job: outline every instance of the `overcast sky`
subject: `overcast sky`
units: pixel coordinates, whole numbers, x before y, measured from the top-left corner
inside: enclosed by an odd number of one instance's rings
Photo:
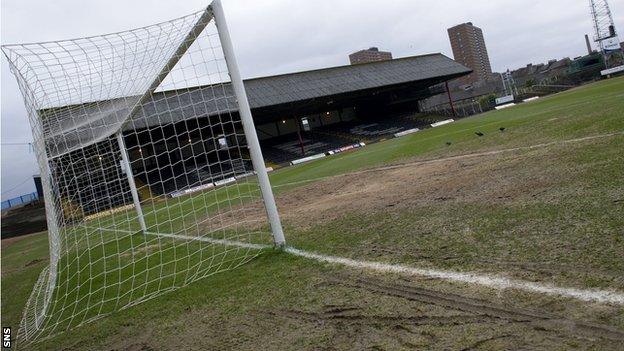
[[[452,58],[446,28],[469,20],[483,29],[493,69],[497,71],[518,68],[529,63],[545,62],[549,59],[580,56],[586,52],[584,34],[592,34],[592,27],[587,0],[441,0],[435,1],[404,0],[222,0],[244,78],[348,64],[349,52],[372,46],[391,51],[395,57],[441,52]],[[202,9],[209,2],[200,0],[53,0],[1,0],[1,44],[57,40],[120,31],[171,19]],[[6,144],[32,141],[25,111],[15,80],[9,71],[6,59],[2,56],[1,75],[2,200],[34,191],[31,177],[38,172],[34,157],[27,146],[11,146]],[[609,0],[617,28],[624,32],[624,0]]]

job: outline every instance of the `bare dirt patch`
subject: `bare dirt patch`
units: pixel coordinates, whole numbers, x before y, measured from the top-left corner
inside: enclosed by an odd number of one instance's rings
[[[351,213],[358,213],[364,215],[376,213],[390,209],[401,210],[434,204],[458,202],[466,203],[497,204],[510,202],[555,201],[560,193],[555,193],[556,185],[566,182],[565,175],[553,173],[543,167],[543,158],[548,155],[548,150],[535,150],[530,152],[520,151],[502,154],[488,153],[461,158],[452,158],[445,160],[390,166],[323,179],[280,194],[275,198],[284,223],[303,229],[339,218]],[[261,218],[266,215],[260,202],[245,205],[247,218]],[[225,213],[222,218],[224,222],[235,221],[235,217]]]
[[[359,278],[351,285],[353,286],[388,295],[428,303],[482,316],[510,321],[518,323],[527,323],[538,329],[558,331],[558,333],[571,334],[591,340],[597,337],[620,342],[624,341],[624,332],[613,327],[605,325],[593,324],[557,316],[543,311],[522,309],[494,304],[490,302],[476,299],[403,284],[390,283],[370,278]],[[339,284],[345,284],[342,279]]]
[[[556,203],[568,195],[574,195],[583,190],[582,184],[576,188],[571,185],[576,181],[575,174],[587,170],[574,164],[573,168],[559,157],[571,157],[578,150],[601,143],[612,137],[619,137],[623,133],[612,133],[575,139],[500,150],[494,150],[435,159],[411,159],[404,162],[318,179],[305,180],[291,184],[281,184],[280,187],[298,185],[293,189],[278,193],[276,199],[281,218],[284,224],[303,230],[354,214],[365,216],[378,213],[401,211],[432,205],[466,203],[485,205],[528,205],[532,203]],[[212,231],[214,226],[227,229],[258,230],[267,225],[265,208],[260,199],[213,213],[202,222],[207,231]],[[610,193],[612,203],[618,204],[624,195],[624,191]]]
[[[121,257],[126,258],[134,256],[144,256],[142,255],[148,256],[157,251],[161,248],[161,246],[158,242],[157,244],[145,245],[140,246],[126,251],[120,255]]]
[[[26,267],[28,267],[39,264],[40,263],[45,261],[42,259],[34,259],[36,260],[32,260],[28,262],[25,266]]]

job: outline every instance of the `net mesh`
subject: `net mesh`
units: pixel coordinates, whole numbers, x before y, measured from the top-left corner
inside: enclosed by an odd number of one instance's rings
[[[42,177],[49,231],[50,265],[41,273],[26,307],[18,335],[19,342],[25,344],[35,342],[162,294],[213,274],[240,266],[259,254],[264,246],[272,241],[258,183],[253,168],[216,26],[210,9],[167,22],[124,32],[64,41],[4,46],[3,50],[18,81],[27,108]]]

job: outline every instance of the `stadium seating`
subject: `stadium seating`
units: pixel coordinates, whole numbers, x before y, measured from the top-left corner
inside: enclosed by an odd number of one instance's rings
[[[251,162],[240,159],[223,159],[219,162],[215,162],[209,165],[186,165],[184,173],[180,170],[181,164],[175,168],[165,168],[153,171],[148,175],[149,181],[146,179],[144,174],[138,175],[137,177],[141,183],[149,184],[149,189],[151,193],[158,196],[163,195],[167,195],[179,190],[215,182],[232,177],[243,175],[253,170]]]
[[[293,160],[330,151],[349,145],[361,142],[369,143],[393,136],[398,133],[411,129],[428,127],[432,123],[438,122],[440,117],[411,113],[388,117],[382,120],[370,121],[357,120],[316,128],[311,131],[302,134],[302,140],[305,152],[302,154],[301,143],[297,134],[292,134],[262,141],[262,149],[265,160],[273,164],[283,164]]]
[[[339,132],[343,135],[346,135],[349,139],[366,142],[376,141],[406,130],[417,128],[422,128],[433,123],[429,117],[424,115],[404,114],[382,120],[366,122],[364,121],[355,121],[348,123],[335,126],[329,126],[328,129],[332,129]]]
[[[296,159],[327,152],[350,144],[350,141],[345,141],[340,138],[329,135],[309,132],[305,134],[300,142],[298,134],[292,134],[288,136],[280,138],[278,143],[269,144],[265,143],[262,147],[265,159],[275,164],[282,164]],[[303,143],[303,151],[302,153],[301,142]]]

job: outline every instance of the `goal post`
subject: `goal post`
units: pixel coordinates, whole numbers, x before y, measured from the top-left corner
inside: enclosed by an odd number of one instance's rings
[[[257,173],[259,182],[266,208],[267,215],[269,219],[274,240],[276,247],[283,248],[285,245],[285,238],[278,211],[275,202],[274,196],[269,179],[254,123],[244,84],[239,70],[223,8],[220,0],[214,0],[210,6],[214,14],[218,31],[232,84],[237,100],[238,107],[242,122],[248,142],[251,158]]]
[[[117,143],[119,148],[122,160],[123,167],[123,171],[126,175],[130,189],[132,198],[134,205],[135,210],[137,214],[137,219],[139,223],[142,234],[147,234],[147,228],[144,215],[142,209],[140,198],[138,194],[137,188],[132,169],[131,165],[129,161],[127,150],[124,139],[122,130],[116,133]]]
[[[271,247],[283,248],[286,242],[243,81],[239,71],[221,2],[216,0],[204,10],[166,22],[126,31],[69,40],[1,46],[24,98],[44,188],[50,255],[49,266],[41,273],[25,308],[18,335],[19,344],[28,345],[185,286],[203,278],[241,266]]]

